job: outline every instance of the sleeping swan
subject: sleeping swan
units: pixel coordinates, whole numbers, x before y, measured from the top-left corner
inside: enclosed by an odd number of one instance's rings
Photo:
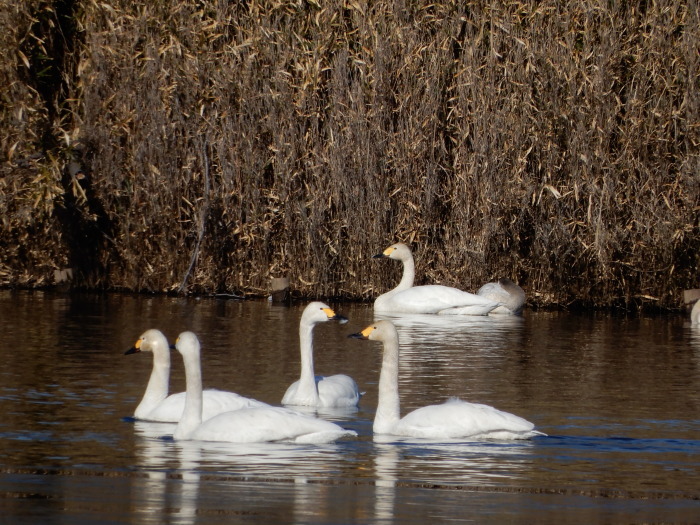
[[[439,439],[471,438],[490,439],[526,439],[543,434],[535,430],[532,423],[512,414],[498,410],[487,405],[470,403],[454,398],[440,405],[432,405],[416,409],[400,419],[400,404],[398,388],[399,354],[398,332],[390,321],[382,320],[369,326],[359,333],[352,334],[348,337],[381,341],[383,345],[383,360],[379,379],[378,404],[373,426],[374,433],[418,438]]]
[[[268,406],[245,408],[221,413],[207,420],[202,421],[202,382],[200,358],[200,342],[193,332],[184,332],[179,335],[175,347],[182,355],[185,367],[187,390],[186,402],[182,417],[174,430],[173,438],[177,440],[191,440],[248,443],[279,441],[301,443],[328,443],[340,438],[358,435],[353,431],[347,430],[329,421],[322,420],[281,407]]]
[[[439,285],[413,286],[415,275],[415,263],[410,249],[404,243],[397,243],[386,249],[383,253],[375,255],[374,258],[386,258],[400,260],[403,264],[403,275],[399,285],[392,290],[378,297],[374,303],[374,312],[456,315],[485,315],[499,306],[499,303],[455,288]]]
[[[151,374],[144,396],[134,412],[134,418],[140,420],[177,423],[181,418],[185,404],[185,393],[183,392],[168,396],[170,368],[171,364],[169,343],[163,333],[156,329],[150,329],[143,333],[131,349],[126,351],[125,355],[141,352],[153,352],[153,366]],[[207,419],[219,413],[251,406],[265,406],[266,404],[259,401],[243,397],[237,394],[208,388],[204,393],[203,419]]]
[[[492,301],[502,304],[490,312],[492,314],[503,314],[510,315],[522,313],[521,312],[526,300],[526,294],[522,288],[509,279],[505,278],[501,278],[496,282],[485,283],[477,292],[478,295]]]
[[[304,310],[300,320],[299,331],[301,359],[301,378],[289,386],[282,400],[282,404],[287,405],[322,407],[355,407],[358,403],[361,396],[354,380],[346,375],[339,374],[325,377],[314,375],[313,352],[313,330],[316,324],[333,320],[348,322],[345,318],[336,314],[329,306],[321,302],[312,302]]]

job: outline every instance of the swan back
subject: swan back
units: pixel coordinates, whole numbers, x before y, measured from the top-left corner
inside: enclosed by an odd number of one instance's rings
[[[293,411],[286,408],[269,406],[265,407],[249,408],[220,414],[202,423],[191,435],[191,439],[206,441],[217,441],[243,443],[270,442],[328,443],[344,437],[357,436],[356,432],[344,429],[337,424]]]

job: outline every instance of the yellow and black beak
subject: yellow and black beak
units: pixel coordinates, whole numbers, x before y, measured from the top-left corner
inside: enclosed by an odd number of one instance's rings
[[[348,322],[348,318],[344,317],[344,316],[337,314],[332,309],[328,308],[323,308],[324,313],[328,316],[328,320],[332,320],[337,321],[341,324],[344,324]]]
[[[390,255],[394,249],[394,247],[393,246],[386,249],[381,253],[372,256],[372,258],[389,258]]]
[[[138,339],[135,344],[124,353],[124,355],[128,355],[141,352],[141,347],[142,339]]]
[[[348,335],[348,338],[366,339],[365,340],[369,339],[369,335],[374,331],[375,327],[372,325],[370,325],[360,332]]]

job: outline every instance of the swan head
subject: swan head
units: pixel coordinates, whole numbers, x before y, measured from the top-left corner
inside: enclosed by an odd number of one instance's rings
[[[309,304],[304,310],[301,321],[303,323],[313,325],[322,322],[333,321],[337,321],[343,324],[349,320],[345,317],[338,314],[326,304],[322,302],[316,301]]]
[[[392,339],[398,339],[398,333],[393,323],[387,320],[380,320],[368,326],[360,332],[348,335],[349,338],[353,338],[377,341],[384,341]]]
[[[148,351],[156,353],[160,351],[167,351],[169,347],[167,339],[161,331],[156,329],[149,329],[141,335],[134,345],[125,352],[125,355],[128,355],[145,351]]]
[[[174,346],[183,357],[191,355],[199,355],[200,349],[200,342],[196,334],[190,331],[186,331],[179,334]]]
[[[381,253],[373,256],[373,258],[386,258],[404,261],[412,259],[412,253],[410,249],[406,244],[402,243],[397,243],[392,245],[387,248]]]

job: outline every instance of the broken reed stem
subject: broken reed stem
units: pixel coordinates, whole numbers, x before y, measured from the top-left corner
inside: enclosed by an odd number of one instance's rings
[[[207,147],[208,147],[206,139],[202,139],[202,156],[203,166],[204,188],[204,197],[201,209],[199,215],[197,240],[194,247],[188,268],[178,289],[178,293],[182,293],[185,289],[187,280],[195,265],[199,255],[201,244],[205,234],[206,222],[208,218],[210,201],[209,158],[208,160]]]

